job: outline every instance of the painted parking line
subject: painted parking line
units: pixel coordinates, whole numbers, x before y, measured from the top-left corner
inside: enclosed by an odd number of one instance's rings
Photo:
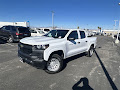
[[[16,46],[8,43],[7,43],[5,44],[7,45],[12,46]]]
[[[5,44],[13,47],[19,46],[17,45],[19,44],[11,43],[13,44],[7,43]]]
[[[10,50],[4,50],[0,51],[0,53],[9,52],[14,52],[12,51],[17,52],[17,50],[16,49],[12,49]]]

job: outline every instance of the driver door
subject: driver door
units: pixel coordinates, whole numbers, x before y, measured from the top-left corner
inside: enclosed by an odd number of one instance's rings
[[[79,48],[78,50],[79,46],[79,39],[77,29],[76,31],[72,31],[67,38],[67,57],[70,57],[79,53]],[[74,38],[74,40],[69,40],[69,38]]]

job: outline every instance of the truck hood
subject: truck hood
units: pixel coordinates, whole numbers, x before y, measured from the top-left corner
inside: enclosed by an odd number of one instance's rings
[[[37,36],[33,37],[27,37],[20,40],[21,43],[32,45],[43,45],[47,44],[60,42],[64,40],[63,39],[55,38],[42,36]]]

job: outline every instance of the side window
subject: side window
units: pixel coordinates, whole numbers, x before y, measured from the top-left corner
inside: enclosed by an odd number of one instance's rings
[[[81,40],[82,39],[86,37],[85,35],[85,32],[84,31],[80,31]]]
[[[38,33],[34,30],[30,30],[31,33]]]
[[[40,30],[38,31],[40,34],[44,34],[44,32]]]
[[[12,26],[11,25],[12,31],[16,31],[16,27]]]
[[[68,37],[69,38],[71,38],[78,39],[78,35],[77,31],[72,31]]]
[[[6,26],[5,28],[6,30],[10,30],[10,26]]]
[[[51,30],[47,29],[45,29],[43,30],[49,32]]]

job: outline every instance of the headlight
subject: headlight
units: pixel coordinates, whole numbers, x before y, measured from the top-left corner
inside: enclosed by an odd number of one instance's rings
[[[48,48],[49,46],[49,44],[45,45],[37,45],[33,46],[36,47],[34,48],[40,50],[44,50]]]
[[[38,49],[41,49],[42,47],[42,45],[36,45],[37,50]]]

